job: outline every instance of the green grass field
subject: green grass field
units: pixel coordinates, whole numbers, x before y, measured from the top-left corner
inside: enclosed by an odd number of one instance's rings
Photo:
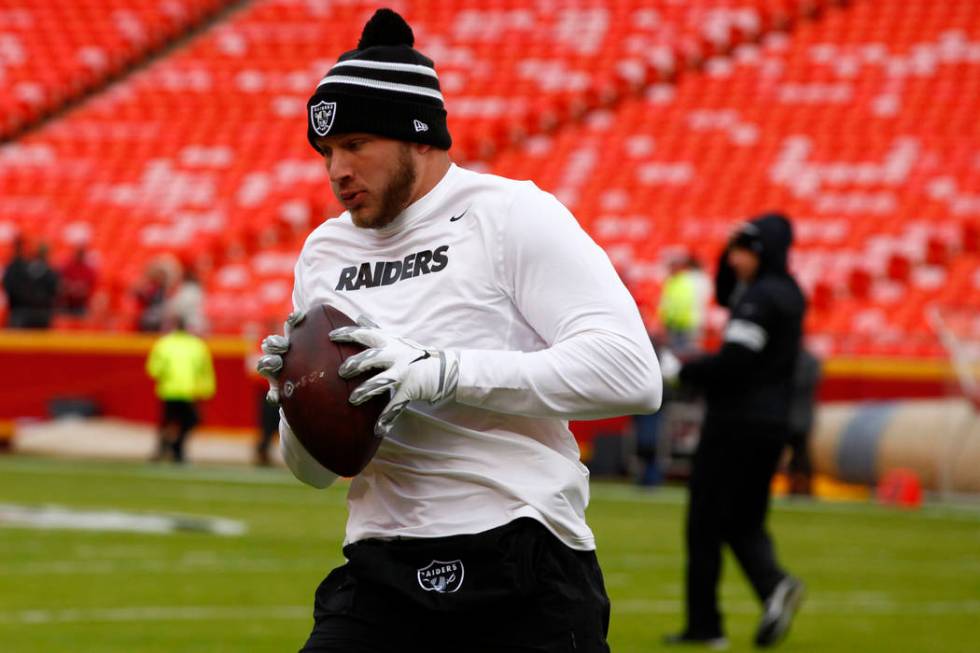
[[[248,533],[236,538],[184,531],[173,535],[24,529],[0,526],[0,649],[3,653],[74,652],[285,652],[298,650],[309,629],[313,590],[328,570],[339,563],[345,513],[343,484],[321,493],[304,487],[280,470],[152,467],[140,464],[98,463],[0,457],[0,504],[122,510],[231,518],[247,522]],[[934,506],[911,513],[861,504],[776,503],[771,521],[783,562],[809,584],[809,597],[782,651],[930,652],[980,652],[980,507]],[[676,488],[646,493],[624,485],[594,482],[590,521],[595,531],[613,609],[610,643],[616,653],[661,651],[660,637],[680,627],[683,493]],[[739,572],[728,558],[722,593],[732,651],[747,651],[759,610]]]

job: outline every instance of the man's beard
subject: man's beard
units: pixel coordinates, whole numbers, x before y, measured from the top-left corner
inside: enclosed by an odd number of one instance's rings
[[[380,193],[380,204],[373,219],[363,220],[351,215],[356,225],[364,228],[379,229],[391,224],[395,219],[407,206],[417,179],[417,172],[415,163],[411,155],[411,146],[403,143],[400,147],[395,169],[387,185]]]

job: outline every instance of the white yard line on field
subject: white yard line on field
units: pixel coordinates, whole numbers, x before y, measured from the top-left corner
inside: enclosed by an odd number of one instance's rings
[[[0,624],[21,625],[72,623],[198,621],[211,620],[242,621],[257,619],[295,620],[311,617],[312,608],[308,606],[145,606],[119,608],[53,609],[21,610],[0,613]],[[939,616],[980,615],[980,600],[907,602],[884,599],[845,600],[838,601],[808,600],[802,610],[810,613],[844,616],[858,614],[866,616],[922,615]],[[633,599],[614,601],[613,612],[623,614],[680,614],[683,604],[678,600],[653,600]],[[758,604],[748,601],[726,602],[725,610],[731,613],[755,615],[760,611]]]
[[[910,565],[906,560],[880,554],[877,558],[865,554],[851,554],[841,553],[835,557],[827,556],[806,556],[804,574],[822,573],[838,573],[859,574],[864,578],[871,576],[886,576],[908,579],[929,579],[941,575],[959,579],[970,574],[980,574],[980,559],[964,557],[938,557],[922,559]],[[600,550],[600,559],[607,576],[617,570],[631,573],[641,569],[678,569],[683,561],[676,555],[636,554],[603,554]]]
[[[980,502],[976,498],[954,502],[938,503],[928,503],[918,510],[904,511],[882,506],[868,501],[845,501],[803,500],[792,498],[775,498],[773,505],[777,511],[791,513],[830,513],[844,515],[864,516],[869,513],[901,515],[934,519],[947,519],[973,522],[980,520]],[[680,487],[668,487],[651,490],[618,483],[600,483],[592,482],[591,487],[592,499],[626,503],[661,505],[682,505],[687,503],[687,494],[685,489]]]
[[[20,528],[96,531],[130,532],[160,534],[171,534],[181,532],[197,532],[228,536],[241,536],[248,530],[244,522],[225,518],[179,515],[169,515],[127,512],[118,510],[83,510],[54,505],[38,506],[25,506],[14,504],[0,504],[0,526]]]
[[[858,614],[867,616],[922,615],[940,616],[955,615],[980,615],[980,600],[918,601],[902,601],[885,598],[855,597],[836,600],[806,599],[801,610],[808,613],[843,616]],[[613,601],[613,612],[627,614],[681,614],[683,607],[682,600],[661,600],[629,599]],[[748,601],[736,601],[724,603],[724,611],[736,614],[759,614],[760,604]]]
[[[148,606],[144,607],[24,610],[5,612],[0,612],[0,624],[32,624],[122,622],[185,621],[219,620],[242,621],[257,619],[266,620],[272,619],[291,620],[307,617],[312,618],[312,606],[257,606],[251,607],[229,606]]]
[[[71,465],[63,464],[65,461],[11,458],[0,462],[0,468],[3,472],[46,475],[95,476],[107,476],[115,478],[129,478],[179,480],[185,482],[211,482],[254,485],[276,485],[302,488],[303,486],[286,471],[279,469],[196,467],[192,465],[177,467],[166,465],[140,465],[126,462],[112,463],[72,461]]]
[[[90,560],[13,563],[0,563],[0,575],[56,575],[79,576],[116,574],[121,573],[166,574],[237,573],[272,573],[313,571],[320,570],[325,574],[329,569],[329,563],[322,560],[309,559],[305,560],[254,559],[237,561],[233,560],[198,561],[172,560]]]

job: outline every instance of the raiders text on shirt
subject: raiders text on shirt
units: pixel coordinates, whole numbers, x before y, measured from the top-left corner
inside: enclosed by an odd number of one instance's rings
[[[357,266],[346,267],[342,270],[335,290],[340,291],[356,290],[388,285],[423,274],[440,271],[448,265],[448,245],[444,245],[433,250],[424,250],[407,256],[401,260],[389,261],[365,262]]]

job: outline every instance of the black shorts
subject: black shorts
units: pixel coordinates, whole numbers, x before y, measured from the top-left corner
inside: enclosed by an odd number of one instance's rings
[[[534,519],[522,518],[501,527],[477,534],[418,540],[364,540],[344,547],[348,563],[332,571],[316,590],[313,631],[301,653],[403,653],[417,651],[429,653],[609,652],[606,642],[610,606],[595,553],[571,550]]]
[[[164,427],[174,424],[178,425],[181,431],[189,431],[195,427],[199,421],[199,417],[195,404],[189,401],[167,400],[163,402],[163,408],[161,418],[161,426]]]

